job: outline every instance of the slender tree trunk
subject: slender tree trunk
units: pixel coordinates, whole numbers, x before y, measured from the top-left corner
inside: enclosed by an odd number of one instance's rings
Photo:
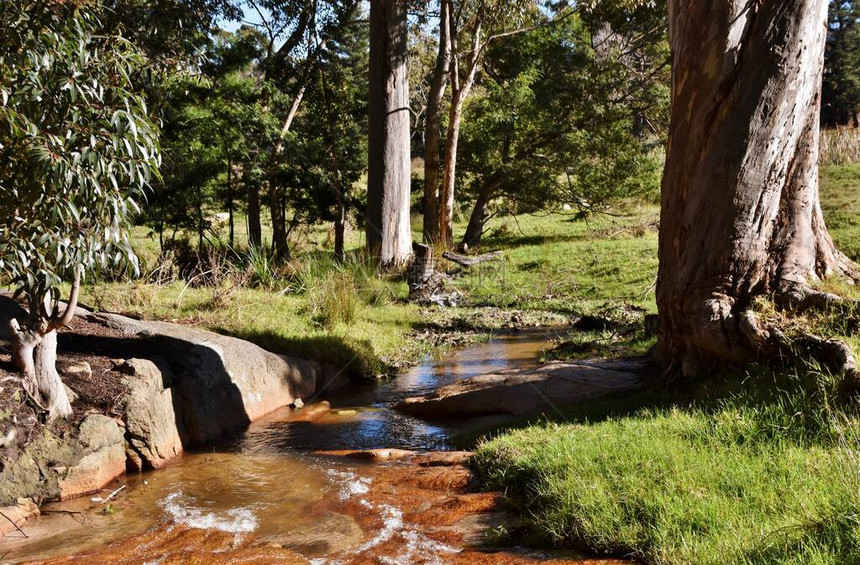
[[[281,138],[284,138],[290,130],[292,122],[293,122],[303,99],[306,89],[306,84],[302,84],[293,100],[289,110],[281,131]]]
[[[229,218],[229,244],[232,249],[234,246],[234,203],[232,181],[232,163],[229,157],[227,163],[227,206]]]
[[[810,292],[809,284],[827,275],[857,276],[856,266],[836,249],[826,229],[819,203],[817,160],[820,95],[828,4],[826,0],[775,0],[766,2],[670,0],[670,37],[673,56],[672,120],[662,191],[657,298],[659,317],[657,360],[666,367],[680,368],[687,375],[699,374],[718,361],[744,362],[772,354],[779,337],[759,324],[749,309],[754,296],[772,293],[791,302]]]
[[[478,195],[463,238],[461,242],[461,247],[464,251],[470,248],[476,247],[480,244],[484,230],[484,226],[488,213],[488,206],[500,184],[500,179],[496,176],[489,179],[482,185]]]
[[[335,239],[334,244],[334,255],[337,261],[344,261],[345,257],[344,241],[345,237],[346,215],[346,207],[339,192],[337,200],[337,215],[334,224]]]
[[[204,233],[206,222],[203,211],[203,204],[202,195],[198,190],[197,195],[196,206],[197,224],[198,246],[197,252],[198,256],[203,253],[204,241]]]
[[[247,215],[249,246],[255,248],[260,248],[262,236],[259,186],[253,176],[253,167],[250,161],[244,164],[243,175],[243,181],[245,188],[247,199]]]
[[[410,195],[410,124],[407,64],[407,29],[406,6],[404,0],[379,0],[371,3],[370,32],[368,175],[368,207],[366,231],[367,248],[370,256],[378,260],[383,267],[406,263],[411,254]]]
[[[164,209],[164,205],[159,205],[159,215],[158,228],[159,244],[160,256],[164,256],[164,230],[165,224]]]
[[[432,243],[439,240],[439,197],[441,118],[442,106],[450,69],[451,49],[450,24],[450,0],[440,0],[439,45],[437,57],[429,92],[425,120],[424,142],[425,146],[423,216],[423,239],[425,243]]]
[[[453,215],[455,199],[456,170],[459,136],[460,132],[463,108],[474,82],[481,59],[481,26],[479,22],[474,31],[473,46],[466,76],[461,83],[459,79],[459,67],[456,56],[452,57],[451,73],[454,80],[447,133],[440,212],[440,235],[443,245],[449,248],[453,246]]]
[[[288,237],[284,209],[280,190],[274,183],[270,181],[269,186],[269,205],[271,217],[272,229],[272,251],[275,258],[279,260],[284,260],[288,258],[289,252],[287,237]]]

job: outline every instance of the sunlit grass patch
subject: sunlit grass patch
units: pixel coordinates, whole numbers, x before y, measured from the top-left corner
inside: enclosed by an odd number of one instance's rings
[[[632,556],[654,564],[846,564],[860,561],[860,495],[856,454],[860,446],[857,418],[831,406],[832,391],[826,377],[819,383],[814,374],[770,380],[760,374],[734,383],[737,390],[720,400],[638,410],[590,423],[544,424],[513,431],[482,445],[474,464],[491,488],[504,488],[523,510],[529,533],[544,541],[573,545],[608,554]]]

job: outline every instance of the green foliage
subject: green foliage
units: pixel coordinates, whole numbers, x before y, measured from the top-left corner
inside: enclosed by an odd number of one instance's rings
[[[288,246],[295,246],[315,223],[334,220],[341,206],[353,213],[363,206],[354,188],[365,166],[364,133],[366,129],[366,25],[357,21],[361,16],[357,2],[312,2],[318,11],[315,21],[306,20],[309,2],[262,3],[271,11],[271,37],[245,25],[235,33],[218,32],[202,50],[203,60],[194,75],[178,76],[165,85],[164,186],[155,192],[145,220],[158,236],[163,250],[177,244],[172,239],[196,236],[198,250],[219,243],[212,216],[214,212],[227,211],[233,219],[245,209],[249,192],[261,194],[262,202],[285,212]],[[284,125],[296,101],[301,103],[288,131]],[[306,53],[308,37],[321,43],[313,50]],[[305,34],[300,43],[290,44],[299,31]],[[228,245],[237,246],[232,233]]]
[[[672,564],[855,563],[860,556],[860,516],[858,510],[857,463],[853,454],[860,445],[856,415],[834,408],[831,379],[814,371],[799,370],[786,376],[758,374],[730,381],[730,389],[700,391],[702,396],[724,400],[694,403],[663,398],[672,407],[636,410],[631,413],[620,412],[591,423],[545,424],[511,432],[481,446],[476,464],[492,487],[505,487],[529,517],[529,527],[544,539],[577,544],[606,554],[629,555],[650,564]],[[612,414],[611,401],[605,407]]]
[[[583,211],[601,210],[618,198],[655,194],[659,181],[659,162],[646,146],[636,126],[638,113],[631,102],[640,88],[638,83],[630,79],[625,60],[619,55],[597,50],[592,46],[598,41],[579,14],[572,14],[554,24],[498,42],[488,53],[482,92],[468,107],[463,128],[462,167],[471,177],[471,194],[489,190],[494,196],[504,196],[514,210],[546,210],[562,204],[569,204]],[[664,98],[661,107],[668,107]]]
[[[243,27],[234,34],[222,33],[214,37],[204,53],[207,61],[201,68],[201,74],[191,76],[177,75],[165,87],[169,101],[165,119],[163,141],[166,158],[162,168],[163,184],[153,192],[144,220],[158,234],[162,249],[175,244],[172,240],[179,229],[195,235],[199,246],[212,235],[212,213],[221,210],[238,210],[245,188],[244,183],[261,183],[262,170],[265,166],[265,148],[273,145],[278,129],[278,119],[264,108],[268,105],[283,105],[284,99],[265,84],[255,70],[255,65],[263,51],[264,38],[251,28]],[[171,239],[164,241],[164,232],[173,227]]]
[[[50,1],[21,2],[3,0],[0,4],[0,26],[5,30],[0,40],[0,244],[0,271],[37,303],[48,293],[56,294],[59,285],[79,268],[86,272],[120,268],[127,261],[136,269],[136,260],[127,236],[128,220],[138,211],[137,200],[156,173],[160,161],[157,128],[148,116],[144,100],[135,90],[130,78],[142,61],[132,45],[120,37],[95,36],[100,14],[98,4],[77,5]]]
[[[122,34],[127,37],[145,53],[151,63],[164,70],[180,67],[196,57],[198,48],[205,42],[214,23],[220,19],[238,20],[241,16],[240,2],[233,0],[103,0],[106,9],[99,32],[110,35]]]

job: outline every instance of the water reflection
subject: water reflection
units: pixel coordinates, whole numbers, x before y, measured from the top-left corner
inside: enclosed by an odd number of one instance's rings
[[[384,447],[411,449],[444,450],[453,448],[452,439],[461,428],[461,421],[430,421],[391,410],[392,406],[408,397],[425,394],[462,379],[534,363],[550,337],[546,331],[531,331],[496,337],[486,343],[450,352],[440,359],[428,361],[391,380],[357,386],[326,396],[332,410],[310,421],[293,421],[294,414],[288,409],[282,410],[251,426],[246,433],[218,447],[228,450],[246,453],[281,453],[300,450],[366,449]]]

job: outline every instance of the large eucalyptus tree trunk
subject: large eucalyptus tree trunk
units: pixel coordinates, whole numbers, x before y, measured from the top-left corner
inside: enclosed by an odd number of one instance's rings
[[[754,296],[771,293],[790,306],[811,293],[812,282],[829,275],[857,276],[856,266],[835,248],[825,226],[819,202],[817,160],[820,95],[828,0],[716,0],[712,2],[670,0],[670,38],[673,57],[672,121],[662,191],[657,300],[660,315],[657,359],[662,365],[682,369],[686,375],[698,374],[715,361],[745,362],[772,353],[779,336],[759,323],[749,311]]]
[[[406,6],[403,0],[374,0],[371,4],[370,16],[369,107],[369,134],[368,207],[366,237],[368,252],[384,266],[401,264],[407,261],[411,254],[410,197],[410,126],[407,60],[407,29]]]
[[[441,117],[445,89],[447,84],[451,54],[450,19],[450,0],[440,0],[439,41],[437,57],[429,91],[425,121],[424,142],[425,146],[423,216],[423,238],[426,244],[438,241],[440,232],[439,215]]]

